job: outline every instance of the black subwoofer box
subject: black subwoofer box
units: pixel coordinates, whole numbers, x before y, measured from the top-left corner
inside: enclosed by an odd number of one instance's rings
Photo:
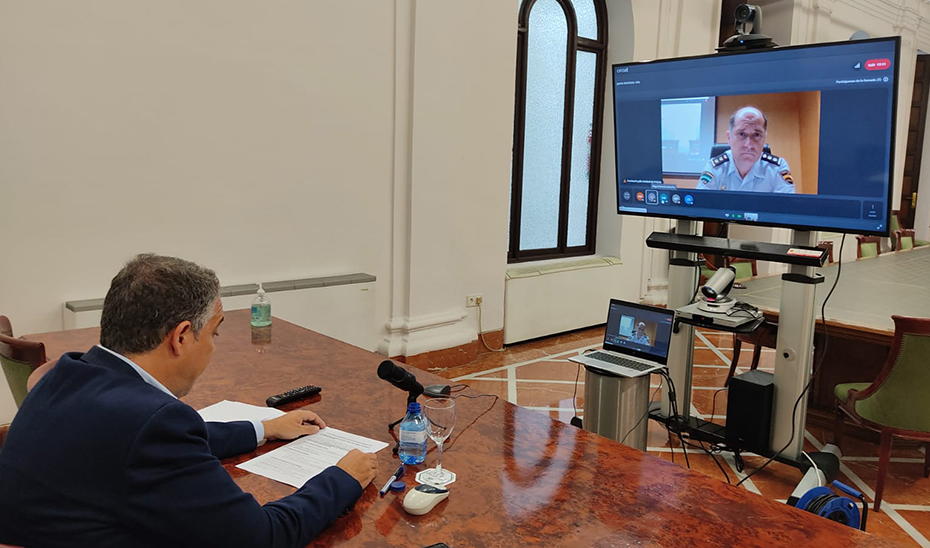
[[[726,427],[726,438],[729,443],[740,448],[764,451],[770,450],[774,402],[774,375],[763,371],[753,370],[733,377],[729,384]]]

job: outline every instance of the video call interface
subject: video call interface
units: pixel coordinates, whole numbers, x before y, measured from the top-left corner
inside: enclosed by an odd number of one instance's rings
[[[626,348],[662,357],[667,355],[672,329],[672,319],[671,315],[636,308],[615,303],[611,303],[608,315],[605,337],[605,345]]]
[[[897,49],[896,38],[613,66],[619,213],[831,229],[849,232],[882,233],[887,231],[892,154],[893,119]]]

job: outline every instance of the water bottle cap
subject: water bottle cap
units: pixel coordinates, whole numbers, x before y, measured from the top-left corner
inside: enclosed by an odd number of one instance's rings
[[[420,404],[417,402],[409,402],[408,405],[407,412],[410,413],[419,413],[421,410]]]
[[[391,491],[402,491],[406,489],[406,485],[404,481],[399,480],[391,483],[390,488]]]
[[[262,286],[262,283],[259,283],[258,295],[264,295],[265,293],[265,292]]]

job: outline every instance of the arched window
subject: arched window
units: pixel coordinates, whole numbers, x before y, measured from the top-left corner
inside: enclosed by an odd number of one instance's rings
[[[519,14],[510,229],[509,262],[594,254],[601,132],[606,74],[607,18],[605,0],[523,0]]]

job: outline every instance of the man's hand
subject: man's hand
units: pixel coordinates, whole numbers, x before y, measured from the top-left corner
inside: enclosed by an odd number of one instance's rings
[[[356,449],[351,449],[336,465],[357,480],[363,489],[374,479],[377,466],[376,454],[372,453],[364,453]]]
[[[270,440],[282,439],[289,440],[305,435],[314,434],[325,427],[325,423],[320,419],[318,415],[308,410],[294,410],[280,417],[263,422],[265,433],[265,439]]]

